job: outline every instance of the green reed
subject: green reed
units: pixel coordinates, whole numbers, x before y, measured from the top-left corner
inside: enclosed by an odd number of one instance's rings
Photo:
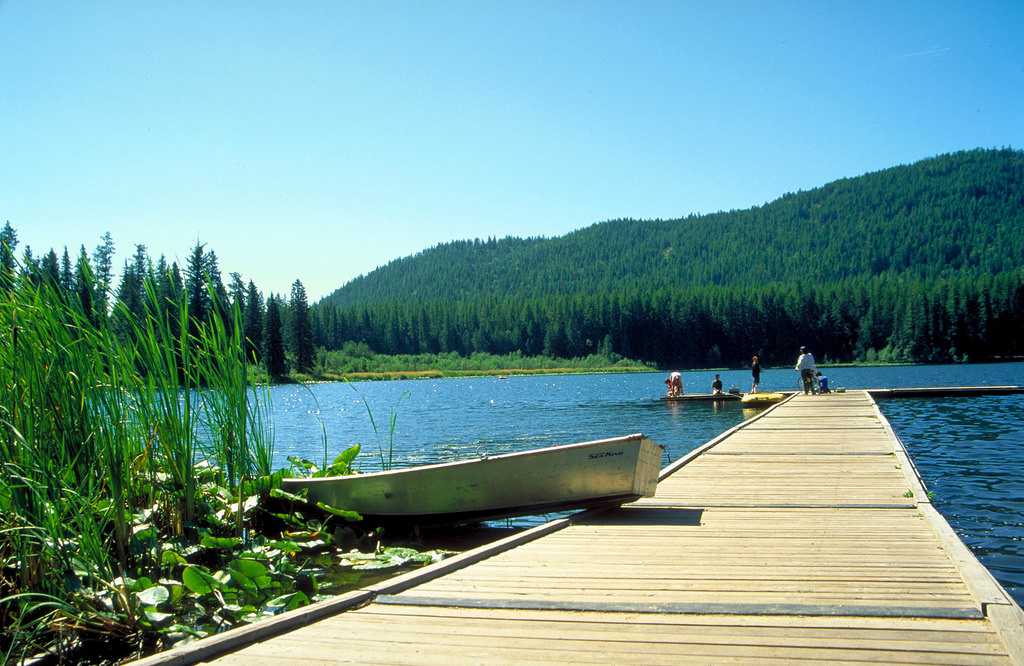
[[[70,297],[26,279],[0,289],[0,655],[6,662],[44,651],[60,653],[80,645],[84,637],[129,636],[142,630],[138,595],[128,592],[128,581],[159,574],[161,553],[154,536],[158,532],[186,542],[196,540],[202,481],[196,463],[205,458],[221,471],[230,490],[237,490],[245,480],[270,476],[273,448],[268,391],[248,385],[240,326],[216,318],[190,329],[186,303],[163,304],[149,285],[145,316],[138,320],[126,312],[117,313],[128,325],[128,334],[90,320]],[[242,534],[242,493],[238,491],[237,534]]]

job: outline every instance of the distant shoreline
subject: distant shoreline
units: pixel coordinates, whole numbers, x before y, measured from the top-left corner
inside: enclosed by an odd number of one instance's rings
[[[294,373],[277,384],[313,384],[352,381],[382,381],[482,377],[503,378],[517,376],[616,374],[630,374],[639,373],[664,374],[673,370],[645,367],[607,366],[609,367],[579,368],[564,367],[558,368],[510,368],[488,369],[437,369],[370,371],[345,373],[328,372],[320,375],[309,375]],[[1024,359],[983,360],[976,363],[929,363],[872,361],[823,363],[816,366],[821,369],[923,366],[976,365],[986,363],[997,363],[1020,362]],[[684,368],[678,372],[689,373],[748,371],[748,366],[735,368],[724,367]],[[763,370],[793,370],[790,365],[778,366],[763,366]]]
[[[649,373],[661,372],[655,369],[638,367],[600,367],[598,368],[518,368],[466,370],[442,370],[438,369],[354,372],[350,373],[327,373],[317,376],[293,375],[291,378],[293,383],[328,383],[350,381],[378,381],[481,377],[496,377],[558,375]]]

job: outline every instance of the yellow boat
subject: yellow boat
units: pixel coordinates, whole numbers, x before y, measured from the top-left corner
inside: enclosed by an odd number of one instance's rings
[[[748,406],[765,406],[774,404],[779,402],[786,398],[788,394],[779,392],[753,393],[745,394],[741,399],[741,403]]]

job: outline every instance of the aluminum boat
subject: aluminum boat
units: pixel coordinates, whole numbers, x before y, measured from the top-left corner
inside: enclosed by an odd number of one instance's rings
[[[292,493],[308,488],[308,499],[336,507],[356,511],[371,519],[412,521],[433,523],[463,522],[602,505],[615,505],[654,495],[661,461],[662,447],[639,433],[628,436],[484,457],[462,461],[340,477],[284,479],[284,488]]]

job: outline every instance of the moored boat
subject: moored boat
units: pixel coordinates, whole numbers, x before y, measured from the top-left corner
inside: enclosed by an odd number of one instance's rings
[[[788,393],[780,392],[767,392],[763,393],[750,393],[743,396],[741,400],[742,404],[746,406],[765,406],[775,404],[781,401],[787,397]]]
[[[369,518],[426,522],[460,522],[601,505],[619,504],[655,494],[661,459],[661,447],[641,434],[446,463],[340,477],[284,479],[284,488],[292,493],[307,488],[309,499],[340,508],[357,511]]]

